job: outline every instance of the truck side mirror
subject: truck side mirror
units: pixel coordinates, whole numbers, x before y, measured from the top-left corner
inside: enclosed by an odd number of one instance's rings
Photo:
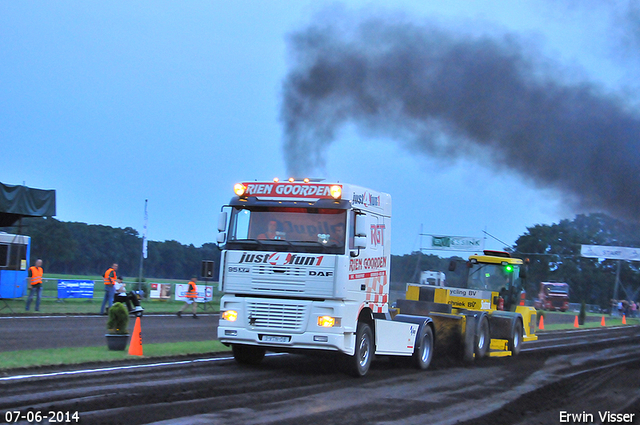
[[[356,257],[359,255],[360,249],[366,249],[368,241],[367,232],[367,216],[364,214],[355,214],[355,223],[354,248],[358,248],[358,254],[352,252],[351,255]]]
[[[226,211],[222,211],[219,215],[218,222],[218,231],[223,233],[226,229],[227,219],[227,213]]]
[[[364,249],[367,247],[367,237],[365,236],[355,236],[354,241],[354,246],[355,248]]]
[[[358,237],[362,237],[366,238],[367,234],[367,224],[366,215],[362,214],[355,216],[355,236]]]
[[[524,267],[521,267],[519,271],[519,278],[524,279],[526,279],[526,271]]]
[[[452,272],[456,271],[457,263],[455,260],[451,260],[449,264],[448,270]]]
[[[220,245],[221,244],[225,243],[226,237],[226,233],[220,232],[217,236],[217,241]]]

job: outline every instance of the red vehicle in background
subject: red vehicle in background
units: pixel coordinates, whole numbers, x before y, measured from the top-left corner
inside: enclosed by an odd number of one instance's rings
[[[541,282],[538,297],[534,304],[536,309],[540,309],[553,311],[558,310],[564,312],[568,310],[569,306],[569,286],[567,283],[551,282]]]

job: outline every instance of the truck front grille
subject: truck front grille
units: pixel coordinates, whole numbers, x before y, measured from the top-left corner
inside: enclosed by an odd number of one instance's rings
[[[303,267],[284,266],[262,265],[258,265],[253,268],[255,274],[265,275],[288,276],[305,277],[308,270]]]
[[[251,301],[247,302],[248,322],[254,328],[278,330],[296,331],[301,330],[303,325],[306,311],[306,305],[277,303]]]

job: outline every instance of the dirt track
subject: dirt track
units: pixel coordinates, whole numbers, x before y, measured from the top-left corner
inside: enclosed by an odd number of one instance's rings
[[[262,365],[254,368],[240,367],[231,360],[215,359],[147,369],[107,371],[69,376],[0,381],[3,391],[0,412],[12,409],[80,410],[83,423],[237,424],[363,424],[448,424],[557,423],[560,410],[575,412],[606,410],[636,413],[636,423],[640,423],[640,357],[640,327],[629,327],[622,329],[598,329],[590,331],[557,332],[544,335],[538,343],[526,345],[518,358],[486,359],[468,367],[462,367],[444,359],[437,360],[426,372],[418,372],[401,363],[383,359],[375,362],[369,374],[362,379],[355,379],[338,372],[333,357],[306,357],[294,355],[278,355],[267,357]]]

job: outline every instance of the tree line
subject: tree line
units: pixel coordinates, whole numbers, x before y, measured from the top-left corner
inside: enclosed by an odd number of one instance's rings
[[[604,214],[581,215],[549,225],[540,224],[530,227],[516,241],[514,245],[504,248],[517,258],[528,258],[526,291],[529,299],[537,296],[540,281],[567,282],[571,289],[570,298],[572,302],[585,302],[606,307],[612,297],[617,267],[617,260],[601,260],[581,257],[581,244],[640,247],[640,223],[619,221]],[[32,237],[31,264],[38,258],[44,258],[47,272],[86,275],[102,274],[114,261],[120,265],[119,272],[128,277],[138,277],[142,238],[132,227],[120,228],[74,222],[64,222],[51,218],[29,218],[23,220],[22,233]],[[213,260],[219,268],[220,251],[215,243],[206,243],[200,247],[182,244],[174,240],[148,242],[148,258],[144,260],[144,276],[158,278],[187,279],[193,275],[199,275],[202,260]],[[457,267],[454,272],[448,271],[450,260],[464,263],[465,259],[457,256],[445,258],[436,255],[414,252],[406,255],[392,255],[390,280],[393,289],[403,289],[406,282],[416,282],[422,270],[445,271],[449,285],[455,286],[461,283],[465,267]],[[620,265],[620,279],[622,283],[619,293],[621,299],[640,300],[640,262],[622,261]],[[4,228],[8,232],[16,232],[17,228]]]
[[[600,260],[581,256],[581,244],[632,247],[640,247],[640,224],[636,222],[628,222],[617,220],[604,214],[577,215],[573,220],[566,219],[551,225],[538,225],[527,228],[527,232],[518,238],[514,246],[510,248],[516,256],[529,259],[527,282],[528,286],[527,290],[528,294],[538,294],[540,281],[567,282],[570,286],[570,302],[579,302],[584,301],[589,304],[598,304],[603,307],[609,306],[613,293],[618,260]],[[621,299],[638,301],[640,297],[640,261],[620,261],[620,280],[622,284],[617,295]]]
[[[86,275],[100,275],[115,262],[119,264],[119,274],[132,279],[138,277],[142,247],[142,238],[136,230],[130,227],[120,228],[76,222],[65,222],[50,218],[24,218],[20,233],[31,237],[31,252],[30,265],[38,258],[43,258],[46,272],[51,273]],[[194,275],[199,276],[202,260],[212,260],[219,266],[220,252],[216,244],[206,243],[200,247],[182,244],[174,240],[160,241],[148,241],[148,258],[143,261],[143,275],[149,277],[175,279],[188,279]],[[17,233],[18,227],[1,229],[10,233]]]
[[[587,258],[581,256],[581,245],[598,245],[636,247],[640,248],[640,223],[620,221],[603,214],[599,214],[578,215],[572,220],[566,219],[554,224],[546,225],[539,224],[528,228],[526,232],[517,239],[515,244],[504,248],[515,257],[528,261],[526,267],[527,275],[525,286],[528,299],[537,298],[540,282],[567,282],[570,286],[570,301],[599,305],[604,308],[608,307],[613,296],[618,261]],[[454,272],[448,271],[450,260],[465,261],[459,257],[443,258],[418,252],[401,256],[392,256],[391,269],[391,280],[393,289],[403,289],[406,282],[418,281],[420,270],[433,270],[445,272],[448,285],[455,286],[462,281],[464,267],[457,267]],[[621,284],[617,298],[636,301],[640,300],[640,262],[620,261],[620,278]]]

